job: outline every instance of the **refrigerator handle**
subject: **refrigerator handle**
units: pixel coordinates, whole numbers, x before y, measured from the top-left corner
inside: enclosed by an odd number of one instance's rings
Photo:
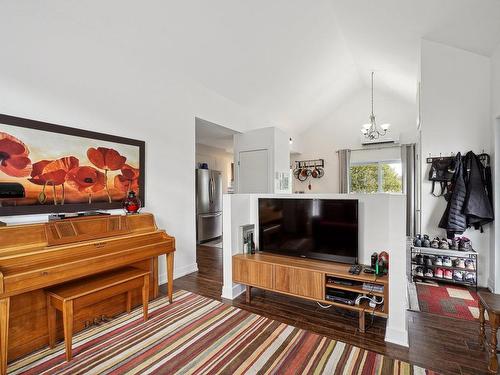
[[[210,176],[209,181],[209,202],[212,203],[212,179]]]

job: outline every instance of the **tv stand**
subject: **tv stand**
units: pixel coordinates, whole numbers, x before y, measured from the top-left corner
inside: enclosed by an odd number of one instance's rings
[[[251,288],[257,288],[314,301],[357,312],[359,317],[359,330],[365,333],[365,314],[371,314],[387,319],[389,303],[388,276],[378,276],[361,272],[358,276],[348,273],[350,265],[332,262],[277,255],[266,253],[257,253],[255,254],[239,254],[233,256],[233,282],[246,285],[246,302],[251,304]],[[363,299],[358,305],[352,305],[326,300],[327,290],[340,290],[384,298],[384,303],[373,308],[369,306],[369,300]],[[363,283],[369,283],[383,288],[383,291],[372,291],[363,289]],[[346,283],[331,283],[332,278],[341,281],[345,279]]]

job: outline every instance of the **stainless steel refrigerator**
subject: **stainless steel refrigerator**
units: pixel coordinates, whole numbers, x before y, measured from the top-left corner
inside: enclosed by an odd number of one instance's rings
[[[222,236],[222,177],[221,172],[207,169],[196,169],[196,211],[197,233],[197,243],[201,243],[217,237]]]

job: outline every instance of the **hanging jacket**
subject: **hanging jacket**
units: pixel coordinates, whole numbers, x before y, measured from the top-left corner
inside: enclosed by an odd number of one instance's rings
[[[439,227],[446,230],[448,238],[453,238],[457,234],[461,234],[467,229],[467,216],[462,212],[466,197],[466,187],[463,175],[463,166],[461,160],[461,155],[459,152],[455,158],[455,172],[452,179],[451,188],[452,192],[448,201],[446,209],[439,223]]]
[[[474,226],[476,230],[480,228],[485,224],[490,222],[494,219],[492,203],[489,198],[485,179],[484,167],[477,155],[470,151],[466,155],[463,161],[463,173],[466,186],[466,195],[463,207],[463,212],[467,217],[467,226]]]

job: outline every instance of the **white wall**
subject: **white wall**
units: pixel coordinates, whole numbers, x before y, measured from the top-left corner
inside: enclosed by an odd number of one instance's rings
[[[408,339],[406,321],[407,298],[406,291],[406,262],[407,256],[405,240],[405,195],[387,194],[306,194],[302,195],[290,194],[286,195],[258,194],[237,194],[224,196],[223,215],[224,225],[223,252],[223,288],[222,297],[232,299],[243,292],[243,286],[232,283],[232,255],[243,252],[239,247],[239,229],[240,225],[253,224],[258,229],[258,198],[265,197],[276,197],[288,199],[306,198],[337,199],[359,199],[359,262],[363,264],[370,264],[370,256],[373,252],[388,251],[390,258],[389,274],[390,292],[389,318],[386,331],[386,340],[398,344],[408,346]],[[258,230],[255,231],[256,243],[258,244]]]
[[[422,90],[421,103],[422,117],[421,121],[422,137],[422,232],[434,236],[445,236],[445,231],[437,227],[446,206],[445,199],[431,196],[431,183],[427,179],[429,165],[425,164],[425,159],[429,154],[433,156],[449,156],[451,152],[464,154],[471,150],[477,153],[484,152],[492,153],[492,143],[490,97],[490,60],[483,56],[437,43],[423,40],[421,58],[421,78]],[[491,225],[486,225],[484,233],[468,229],[464,235],[470,238],[479,256],[479,284],[483,286],[487,285]]]
[[[219,148],[208,146],[203,144],[197,143],[195,151],[196,153],[195,160],[197,169],[200,163],[207,163],[210,170],[211,169],[220,171],[222,175],[223,187],[223,193],[227,193],[228,187],[232,186],[231,175],[231,165],[233,162],[233,154]]]
[[[146,204],[145,211],[154,213],[159,227],[176,237],[175,277],[196,271],[195,246],[195,195],[194,191],[195,139],[195,117],[199,117],[243,131],[258,123],[249,111],[193,82],[181,74],[172,70],[160,68],[157,73],[162,78],[144,76],[126,64],[118,64],[112,59],[91,57],[77,41],[67,44],[59,39],[46,39],[37,30],[29,35],[38,35],[41,39],[23,40],[23,60],[1,57],[0,62],[0,113],[29,118],[90,130],[139,139],[146,141]],[[46,215],[23,217],[0,217],[6,223],[40,221],[46,220]],[[160,283],[165,281],[164,261],[160,261]],[[36,46],[43,38],[47,52],[41,53]],[[107,56],[107,52],[96,45],[97,56]],[[8,43],[17,44],[12,39]]]
[[[500,166],[500,44],[496,49],[491,58],[491,98],[492,120],[493,137],[492,138],[492,159],[493,163],[492,170],[494,171],[493,176],[493,186],[496,186],[495,182],[500,181],[500,170],[494,166]],[[500,220],[495,220],[494,225],[494,230],[490,231],[490,262],[489,272],[490,276],[488,282],[489,288],[496,293],[500,293],[500,277],[495,276],[500,274],[500,244],[497,242],[500,241]],[[500,212],[500,190],[497,186],[494,190],[494,209],[495,213]]]
[[[320,179],[309,179],[305,183],[293,178],[293,191],[302,191],[316,193],[334,193],[339,191],[337,150],[346,148],[351,149],[361,148],[361,125],[369,122],[370,106],[370,88],[364,88],[359,90],[334,110],[332,114],[322,121],[310,127],[294,139],[298,144],[301,154],[293,154],[291,158],[292,165],[295,160],[314,159],[321,158],[325,159],[325,175]],[[416,141],[416,103],[407,101],[395,96],[381,91],[377,91],[375,86],[375,113],[378,124],[391,123],[390,134],[400,134],[400,143],[412,143]],[[307,186],[310,181],[313,188],[309,191]]]

